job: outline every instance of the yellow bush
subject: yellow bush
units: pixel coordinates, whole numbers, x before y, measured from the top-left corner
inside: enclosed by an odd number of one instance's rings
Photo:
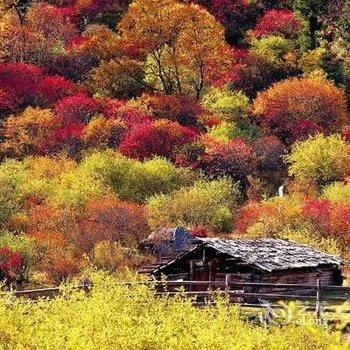
[[[5,120],[3,127],[3,131],[4,141],[1,145],[2,149],[5,150],[6,154],[10,156],[20,157],[38,152],[40,148],[40,144],[48,138],[52,129],[53,114],[51,110],[38,108],[28,107],[20,115],[12,115]]]
[[[350,201],[350,185],[348,182],[347,184],[339,182],[336,182],[326,187],[323,191],[323,197],[333,202],[338,202],[349,203]]]
[[[307,182],[314,181],[316,184],[318,189],[335,181],[342,180],[349,172],[349,167],[348,163],[349,157],[349,145],[337,134],[333,134],[329,136],[324,136],[322,133],[303,141],[295,143],[292,148],[292,153],[285,158],[289,164],[289,174],[295,178],[298,182]]]
[[[239,192],[236,185],[229,179],[224,178],[219,180],[207,181],[202,180],[195,182],[194,186],[183,187],[175,191],[168,195],[158,195],[150,198],[147,207],[149,215],[149,225],[153,228],[164,226],[182,226],[191,227],[203,225],[220,232],[229,232],[232,228],[232,217],[235,205],[239,196]]]
[[[10,304],[7,297],[0,298],[0,344],[3,349],[28,350],[32,349],[109,350],[117,349],[124,350],[170,350],[200,349],[205,350],[249,350],[270,349],[274,350],[295,349],[346,349],[339,332],[332,332],[313,326],[290,325],[278,327],[265,328],[244,321],[237,307],[227,305],[223,302],[218,302],[216,306],[207,307],[199,309],[192,306],[189,300],[180,297],[171,299],[156,298],[152,290],[144,286],[127,287],[115,284],[116,278],[103,274],[93,276],[94,286],[87,298],[82,292],[69,292],[69,289],[61,296],[52,301],[40,301],[36,303],[24,303],[18,300]]]

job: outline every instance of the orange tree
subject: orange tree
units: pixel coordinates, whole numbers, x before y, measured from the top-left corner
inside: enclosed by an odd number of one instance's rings
[[[227,67],[230,60],[224,38],[224,28],[205,9],[193,4],[184,4],[174,0],[136,0],[130,6],[128,11],[124,16],[118,26],[121,36],[121,44],[144,60],[146,76],[145,81],[155,89],[169,94],[174,93],[187,93],[199,97],[204,87],[208,85],[218,74]]]
[[[3,130],[3,136],[4,140],[1,144],[4,153],[9,156],[14,157],[19,157],[27,155],[34,154],[39,152],[41,143],[48,137],[53,128],[53,113],[48,109],[44,109],[28,107],[19,115],[12,115],[4,121]]]
[[[347,122],[348,118],[346,100],[344,92],[327,80],[304,78],[290,78],[275,84],[267,90],[259,94],[255,100],[253,106],[253,114],[258,122],[286,143],[289,144],[296,140],[301,139],[318,132],[329,133],[341,130],[342,126]]]

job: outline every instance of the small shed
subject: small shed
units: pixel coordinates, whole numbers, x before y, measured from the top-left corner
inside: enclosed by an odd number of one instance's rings
[[[318,278],[323,285],[342,285],[343,280],[340,267],[343,262],[339,257],[327,254],[307,246],[289,240],[264,238],[260,239],[240,239],[228,240],[216,238],[198,238],[199,243],[195,246],[154,270],[152,274],[156,276],[165,275],[170,280],[217,281],[225,281],[228,274],[232,283],[251,282],[263,283],[300,284],[316,284]],[[270,287],[255,287],[248,292],[268,293],[277,289]],[[292,292],[307,294],[308,290],[298,290]],[[208,287],[197,284],[197,291]],[[291,293],[290,289],[284,292]]]
[[[169,258],[174,257],[193,247],[198,241],[186,228],[182,227],[176,227],[174,228],[160,228],[151,233],[147,238],[140,243],[140,249],[143,251],[149,252],[155,255],[158,259],[165,258]]]

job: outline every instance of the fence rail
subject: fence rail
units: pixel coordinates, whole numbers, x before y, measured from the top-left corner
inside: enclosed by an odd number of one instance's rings
[[[315,284],[292,284],[270,283],[245,282],[203,281],[187,281],[150,280],[146,281],[122,282],[116,284],[127,286],[146,285],[161,288],[162,286],[163,290],[158,292],[158,294],[166,294],[173,293],[187,295],[199,294],[199,292],[212,293],[229,293],[235,295],[241,294],[237,291],[237,287],[242,287],[243,289],[241,295],[249,295],[249,293],[243,291],[247,287],[256,287],[282,289],[305,290],[325,292],[340,292],[344,295],[347,295],[343,299],[350,301],[350,287],[337,286],[333,285],[323,285],[319,282]],[[49,287],[47,288],[20,290],[13,290],[9,292],[17,297],[33,294],[45,295],[51,293],[58,293],[63,289],[60,287]],[[89,290],[92,286],[88,280],[73,287],[73,289]],[[196,286],[200,286],[205,290],[193,291],[180,290],[181,287],[194,287]],[[293,298],[297,298],[301,295],[296,295],[280,294],[285,298],[289,296]],[[307,296],[307,297],[316,299],[317,295],[318,294]],[[262,293],[254,293],[261,296],[265,295]],[[331,296],[327,296],[326,299],[332,298]],[[6,294],[4,291],[0,295]],[[206,285],[208,290],[204,289]],[[179,288],[174,291],[173,288]],[[268,294],[272,296],[277,294]],[[168,289],[172,286],[172,290]],[[216,287],[218,289],[212,289]]]
[[[155,295],[159,296],[168,297],[179,295],[192,298],[194,306],[205,306],[208,302],[215,303],[215,296],[221,295],[227,298],[229,302],[238,304],[243,307],[273,309],[281,306],[273,303],[277,301],[299,301],[310,310],[314,310],[317,321],[321,319],[322,313],[329,312],[334,312],[332,305],[350,300],[350,287],[346,287],[330,285],[322,285],[319,279],[316,284],[297,284],[275,283],[239,282],[231,282],[228,274],[225,281],[182,281],[154,280],[116,283],[116,285],[122,285],[131,288],[134,286],[142,285],[151,286],[155,291]],[[63,289],[59,287],[49,287],[49,288],[18,290],[11,291],[10,294],[16,297],[23,297],[34,300],[43,297],[51,298],[59,294]],[[74,290],[81,290],[88,294],[93,286],[88,279],[84,279],[81,283],[73,287]],[[271,288],[278,291],[272,292],[259,292],[259,288]],[[302,290],[305,294],[297,294]],[[344,312],[350,313],[350,308]],[[192,290],[195,288],[200,290]]]

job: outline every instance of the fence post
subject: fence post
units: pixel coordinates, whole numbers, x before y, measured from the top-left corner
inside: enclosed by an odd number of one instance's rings
[[[193,260],[191,260],[190,263],[190,280],[193,281],[194,279],[194,268],[195,264]],[[189,291],[192,291],[193,290],[193,286],[191,282],[189,286]]]
[[[317,286],[316,293],[316,320],[318,324],[321,318],[321,280],[319,279],[317,279],[317,283],[316,288]]]
[[[225,281],[225,291],[226,297],[227,297],[229,301],[230,299],[230,286],[231,276],[230,274],[226,274]]]
[[[269,302],[267,300],[266,305],[266,311],[264,317],[264,328],[268,328],[267,327],[272,318],[271,311],[271,306]]]

